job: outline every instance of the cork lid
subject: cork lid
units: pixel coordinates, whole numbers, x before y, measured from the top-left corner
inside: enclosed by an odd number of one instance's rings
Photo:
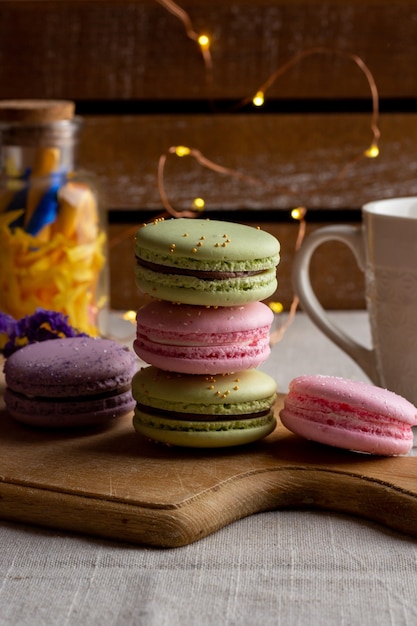
[[[65,100],[25,100],[0,100],[0,122],[35,124],[46,124],[52,122],[66,120],[71,120],[74,118],[75,108],[74,102]]]

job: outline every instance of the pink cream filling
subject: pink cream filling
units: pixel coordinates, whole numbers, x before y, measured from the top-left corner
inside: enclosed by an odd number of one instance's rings
[[[259,342],[269,342],[269,326],[249,331],[240,331],[225,333],[186,333],[182,336],[181,333],[161,330],[155,333],[148,329],[142,328],[138,325],[137,334],[137,341],[145,347],[151,347],[155,348],[155,344],[178,346],[203,347],[224,346],[232,344],[237,344],[254,345]]]

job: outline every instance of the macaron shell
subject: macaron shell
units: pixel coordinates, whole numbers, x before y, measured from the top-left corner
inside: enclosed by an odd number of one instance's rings
[[[62,402],[58,399],[54,401],[26,398],[6,388],[5,397],[8,413],[16,420],[27,425],[44,428],[61,429],[84,427],[92,427],[104,425],[121,416],[129,413],[134,410],[135,403],[132,398],[130,390],[108,398],[91,400],[86,397],[84,401]]]
[[[176,305],[165,302],[155,302],[144,306],[137,314],[137,338],[134,343],[134,350],[141,359],[150,364],[162,369],[191,374],[218,374],[255,368],[267,359],[270,353],[269,334],[273,316],[271,309],[263,303],[257,302],[238,307],[212,308],[184,305]]]
[[[275,399],[276,391],[276,383],[270,376],[258,370],[248,370],[230,374],[216,376],[192,375],[169,372],[151,366],[143,368],[136,373],[132,381],[132,391],[134,399],[138,402],[147,406],[168,411],[209,415],[232,415],[258,412],[269,408]]]
[[[234,429],[218,431],[201,432],[185,431],[165,430],[155,427],[148,426],[139,421],[135,414],[134,421],[134,427],[136,431],[151,440],[169,445],[176,446],[198,448],[219,448],[232,447],[252,443],[264,438],[272,432],[276,425],[275,417],[264,425],[245,429]]]
[[[293,394],[300,394],[307,397],[317,398],[331,402],[342,402],[358,409],[364,409],[370,412],[387,416],[413,426],[417,426],[417,408],[406,399],[391,391],[365,382],[332,376],[321,375],[307,376],[298,377],[292,380],[289,386],[289,392]]]
[[[135,239],[135,250],[138,257],[150,262],[162,263],[167,266],[212,271],[258,270],[276,267],[279,261],[280,244],[271,234],[256,228],[241,224],[216,220],[179,218],[166,220],[157,220],[139,229]]]
[[[389,455],[408,454],[413,444],[413,434],[411,427],[417,425],[417,410],[410,402],[390,391],[362,382],[327,376],[303,376],[292,380],[280,414],[282,423],[291,431],[314,441],[338,447],[372,454]]]
[[[413,444],[413,435],[411,431],[399,433],[399,437],[394,437],[387,434],[376,434],[362,432],[359,428],[355,431],[352,426],[341,427],[330,426],[324,423],[314,422],[302,418],[288,410],[281,410],[280,415],[281,420],[285,427],[297,434],[307,439],[331,446],[369,454],[390,456],[395,455],[404,455],[409,452]]]
[[[114,341],[90,337],[76,337],[72,338],[54,339],[28,345],[11,355],[6,361],[4,369],[7,387],[29,396],[54,397],[81,396],[104,392],[122,387],[129,384],[135,370],[135,358],[131,351]]]
[[[215,346],[208,348],[200,347],[166,348],[162,346],[157,353],[146,349],[135,340],[134,349],[137,355],[145,362],[158,368],[169,371],[187,374],[206,375],[224,374],[257,367],[267,359],[270,353],[269,343],[266,341],[254,347],[241,344],[226,346]]]
[[[208,336],[212,339],[222,333],[229,334],[252,331],[255,329],[272,326],[273,314],[268,306],[260,302],[256,302],[240,306],[220,308],[170,304],[165,302],[152,302],[139,309],[136,316],[138,330],[142,330],[148,334],[154,332],[156,341],[165,336],[177,341],[180,337],[181,345],[186,337],[188,345],[195,345],[201,336]]]
[[[168,301],[194,305],[217,306],[234,306],[264,300],[274,294],[277,288],[276,269],[264,270],[260,273],[251,275],[219,280],[207,280],[179,274],[171,275],[142,268],[138,266],[135,272],[137,283],[142,292],[152,297]]]

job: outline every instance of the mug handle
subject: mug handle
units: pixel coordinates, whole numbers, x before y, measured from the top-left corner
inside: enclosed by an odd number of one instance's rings
[[[338,241],[348,246],[354,255],[360,269],[365,271],[365,252],[362,228],[345,225],[335,225],[317,229],[304,240],[294,259],[292,278],[295,292],[303,309],[319,329],[331,340],[350,356],[362,369],[374,384],[379,384],[379,376],[377,371],[375,353],[374,349],[368,349],[349,336],[340,328],[332,322],[315,294],[310,281],[310,263],[315,250],[323,243],[329,241]]]

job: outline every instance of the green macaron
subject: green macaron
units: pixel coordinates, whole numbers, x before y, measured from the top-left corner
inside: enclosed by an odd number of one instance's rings
[[[271,234],[256,228],[240,224],[207,219],[158,219],[140,228],[136,235],[135,245],[136,263],[136,280],[140,289],[145,293],[159,299],[195,305],[222,306],[232,306],[265,299],[273,294],[277,288],[276,269],[279,262],[280,244]]]
[[[143,368],[136,373],[132,382],[132,392],[136,405],[133,423],[135,430],[149,439],[171,445],[204,448],[214,448],[241,445],[261,439],[273,431],[275,427],[274,406],[276,395],[276,383],[270,376],[256,369],[247,370],[237,373],[215,376],[181,374],[169,372],[151,366]]]

